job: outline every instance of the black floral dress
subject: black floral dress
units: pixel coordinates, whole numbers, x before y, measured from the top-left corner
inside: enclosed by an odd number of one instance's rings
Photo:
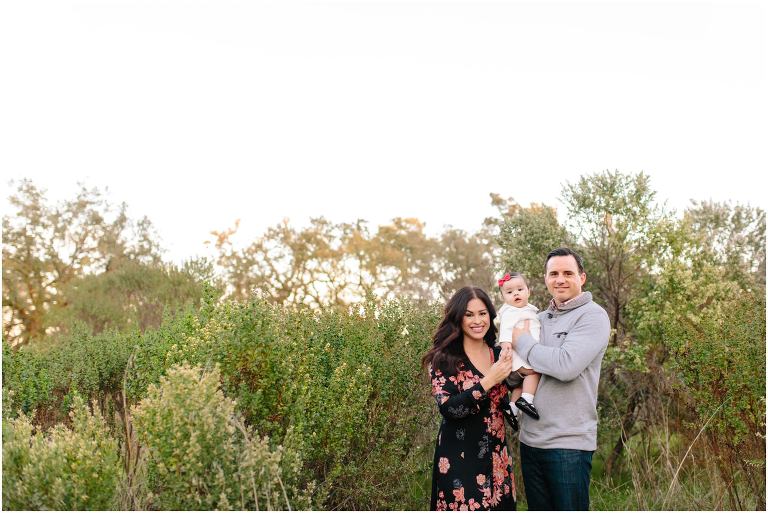
[[[516,493],[513,474],[505,440],[505,426],[500,404],[507,400],[508,387],[502,382],[486,393],[480,384],[483,374],[467,360],[456,374],[446,374],[430,367],[432,390],[442,417],[434,459],[431,505],[431,510],[516,510]],[[493,362],[498,358],[500,348],[490,348]]]

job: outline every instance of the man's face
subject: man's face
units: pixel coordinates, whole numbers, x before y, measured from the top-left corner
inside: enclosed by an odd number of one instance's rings
[[[577,263],[575,259],[571,254],[564,256],[555,256],[550,258],[547,263],[546,268],[545,283],[550,293],[559,305],[579,295],[582,291],[582,287],[586,280],[586,274],[579,272]]]

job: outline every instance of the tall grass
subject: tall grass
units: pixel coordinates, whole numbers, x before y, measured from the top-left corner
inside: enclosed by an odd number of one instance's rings
[[[609,476],[604,474],[604,464],[610,446],[602,443],[595,455],[592,475],[591,496],[592,510],[758,510],[762,508],[760,496],[753,493],[749,477],[740,471],[733,472],[728,482],[722,479],[721,467],[723,463],[711,446],[717,443],[709,429],[712,424],[693,425],[674,431],[677,421],[669,416],[667,408],[658,410],[660,418],[655,423],[629,439],[624,449],[621,465]],[[712,418],[719,415],[721,411],[712,411]]]

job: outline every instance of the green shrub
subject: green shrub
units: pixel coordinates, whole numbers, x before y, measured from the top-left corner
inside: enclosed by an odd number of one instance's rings
[[[139,334],[103,333],[95,336],[84,330],[78,330],[47,344],[35,344],[14,349],[3,344],[3,386],[14,391],[16,404],[21,411],[28,414],[33,411],[53,410],[49,424],[64,420],[68,404],[62,400],[76,391],[90,399],[103,398],[120,390],[127,361],[138,338]]]
[[[13,391],[14,395],[14,407],[22,412],[29,413],[43,405],[51,402],[53,397],[54,379],[51,375],[51,362],[44,354],[32,347],[22,347],[16,350],[13,349],[3,340],[3,371],[2,375],[3,387]]]
[[[313,504],[324,509],[421,509],[428,503],[424,492],[413,492],[414,475],[420,483],[430,459],[426,447],[433,443],[437,419],[425,374],[418,364],[439,319],[440,308],[406,301],[391,301],[381,305],[370,302],[344,309],[329,308],[318,311],[300,307],[284,308],[255,298],[249,302],[206,303],[200,311],[184,313],[143,334],[71,334],[48,350],[16,349],[4,364],[4,384],[20,388],[13,402],[29,412],[34,408],[56,408],[75,390],[110,402],[118,398],[125,374],[128,404],[138,404],[168,376],[169,369],[182,365],[211,369],[218,365],[221,393],[235,401],[244,425],[282,447],[282,467],[300,457],[302,471],[292,475],[296,486],[303,489],[316,481]],[[239,507],[240,499],[227,497],[230,507]],[[157,471],[146,474],[157,485]],[[290,479],[283,475],[283,485],[288,489]],[[164,428],[152,431],[161,437]],[[164,448],[176,443],[167,439]],[[204,476],[211,481],[213,470]],[[159,507],[156,499],[149,506]],[[152,488],[154,494],[163,488]]]
[[[249,302],[224,302],[203,315],[178,318],[156,332],[146,333],[138,347],[128,381],[129,396],[138,401],[174,365],[220,366],[222,392],[235,400],[246,424],[292,451],[301,453],[304,464],[301,482],[317,481],[316,503],[322,508],[417,509],[426,506],[425,497],[411,497],[409,481],[402,476],[423,472],[423,446],[434,437],[436,430],[423,428],[434,424],[436,417],[420,362],[440,313],[435,306],[421,307],[406,301],[357,305],[346,310],[330,309],[315,311],[304,308],[284,308],[256,299]]]
[[[24,414],[3,422],[3,508],[18,510],[102,510],[116,508],[117,489],[122,475],[117,443],[109,434],[106,426],[100,416],[91,414],[81,397],[76,396],[73,401],[73,408],[70,414],[72,429],[60,424],[45,434],[35,430],[28,417]]]
[[[706,434],[707,451],[715,455],[723,478],[732,482],[735,490],[744,480],[754,504],[739,498],[738,491],[731,494],[731,507],[737,509],[757,507],[763,509],[765,502],[765,420],[766,412],[765,393],[766,381],[765,296],[742,291],[739,297],[731,297],[701,311],[695,321],[672,323],[666,326],[672,359],[671,366],[680,382],[678,393],[687,400],[696,420],[689,428],[695,433],[702,429]]]
[[[220,373],[217,367],[208,373],[186,365],[171,368],[158,385],[150,385],[147,395],[132,412],[139,442],[148,449],[147,472],[150,494],[148,500],[153,509],[169,510],[234,509],[304,509],[310,505],[311,487],[300,492],[296,485],[302,462],[296,454],[286,455],[281,447],[270,449],[268,438],[261,438],[245,426],[235,413],[235,403],[220,391]]]

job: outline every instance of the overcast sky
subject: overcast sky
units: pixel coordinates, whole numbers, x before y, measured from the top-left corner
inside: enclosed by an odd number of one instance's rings
[[[6,0],[0,4],[0,167],[3,179],[3,210],[7,211],[8,179],[27,177],[48,189],[51,199],[71,197],[78,181],[109,189],[113,202],[127,201],[132,217],[148,216],[156,226],[171,260],[205,253],[203,243],[211,230],[227,228],[239,217],[244,238],[251,239],[286,217],[299,227],[320,214],[336,222],[367,219],[373,227],[398,216],[421,218],[433,234],[450,225],[474,231],[492,211],[488,193],[557,206],[563,183],[605,169],[649,173],[659,199],[680,210],[692,199],[740,202],[766,208],[766,187],[759,178],[768,172],[768,5],[760,1],[694,2],[559,1],[551,2],[334,1]]]

